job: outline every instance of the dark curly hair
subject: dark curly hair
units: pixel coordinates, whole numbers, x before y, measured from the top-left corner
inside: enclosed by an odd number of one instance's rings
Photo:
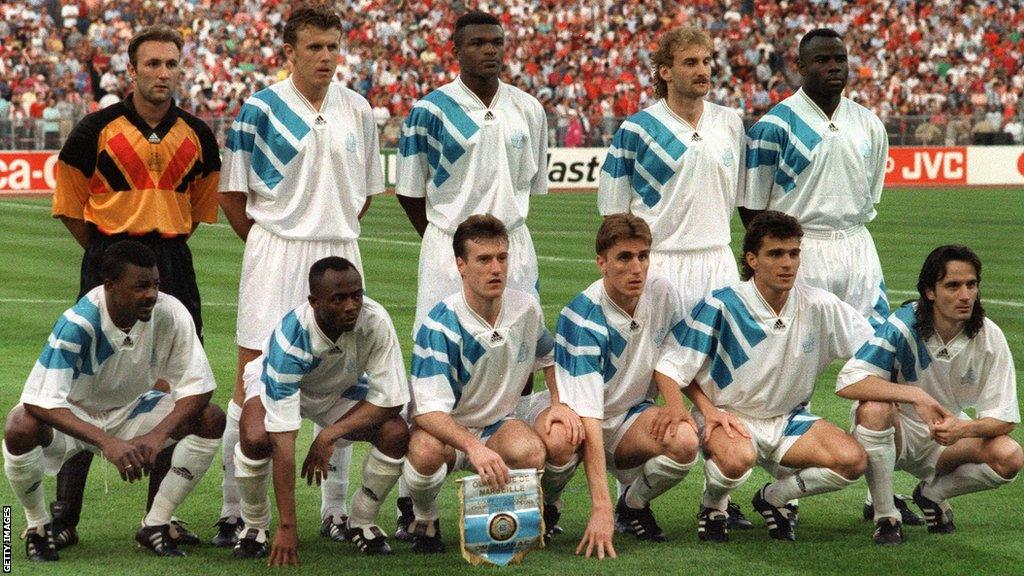
[[[915,312],[915,329],[924,340],[934,335],[934,302],[925,295],[927,290],[934,290],[947,273],[947,263],[954,261],[965,262],[972,265],[980,285],[982,266],[980,259],[969,247],[961,245],[944,245],[933,250],[926,258],[921,270],[917,284],[917,290],[920,296]],[[979,294],[973,308],[971,316],[965,324],[964,331],[969,338],[973,338],[983,326],[985,314]]]

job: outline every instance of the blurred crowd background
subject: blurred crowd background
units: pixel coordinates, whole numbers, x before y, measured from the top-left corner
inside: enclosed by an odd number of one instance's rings
[[[605,146],[622,119],[653,102],[650,56],[662,31],[683,24],[700,24],[714,41],[714,87],[708,99],[735,109],[751,122],[798,88],[795,63],[797,41],[806,30],[827,25],[842,33],[850,54],[849,97],[875,111],[887,125],[892,145],[1024,144],[1024,8],[1020,1],[948,0],[812,0],[808,1],[742,0],[505,0],[498,2],[411,0],[349,0],[333,2],[345,22],[336,79],[365,96],[374,108],[384,147],[396,145],[402,120],[416,99],[458,75],[449,39],[456,16],[473,7],[500,15],[507,35],[505,80],[535,95],[548,109],[551,146]],[[275,0],[4,0],[0,5],[0,149],[56,149],[77,119],[123,97],[129,89],[127,43],[137,29],[159,21],[179,29],[185,37],[179,105],[207,120],[221,136],[248,95],[288,75],[280,33],[294,3]]]

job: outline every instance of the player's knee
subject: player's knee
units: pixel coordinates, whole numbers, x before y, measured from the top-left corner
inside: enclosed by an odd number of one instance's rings
[[[855,480],[864,475],[867,469],[867,455],[865,450],[857,443],[851,439],[851,441],[842,443],[835,448],[833,470],[848,480]]]
[[[545,445],[535,434],[523,434],[516,438],[506,450],[503,455],[506,465],[510,468],[531,468],[539,470],[543,469],[546,457]]]
[[[396,458],[403,456],[407,453],[409,445],[410,437],[409,429],[407,424],[401,417],[395,417],[386,421],[380,426],[379,433],[379,440],[381,449],[388,455]]]
[[[214,439],[222,437],[226,426],[226,415],[222,409],[218,406],[213,404],[208,404],[201,412],[197,421],[195,434],[203,438]]]
[[[577,446],[571,442],[571,435],[564,425],[560,423],[556,423],[547,434],[544,435],[543,440],[547,455],[547,461],[552,464],[558,466],[564,465],[572,459],[577,450]]]
[[[1008,436],[1001,436],[993,440],[991,448],[989,452],[988,464],[996,473],[1004,478],[1011,478],[1017,475],[1020,470],[1024,467],[1024,451],[1018,443]]]
[[[415,429],[409,439],[406,457],[408,461],[419,474],[426,475],[434,474],[439,468],[445,464],[444,453],[444,444],[421,429]]]
[[[695,459],[699,443],[693,430],[688,424],[680,423],[677,428],[674,435],[667,435],[662,445],[664,455],[679,463],[687,463],[691,462]]]
[[[735,447],[733,449],[713,454],[711,458],[715,463],[721,473],[728,478],[740,478],[755,466],[756,462],[756,454],[751,447]]]
[[[9,452],[16,455],[27,453],[36,447],[42,445],[41,439],[43,426],[41,422],[29,413],[22,404],[11,409],[4,426],[4,442]]]
[[[885,430],[894,426],[896,418],[896,412],[895,407],[892,403],[867,401],[859,404],[856,413],[856,418],[857,424],[872,430]]]
[[[239,428],[239,444],[244,455],[249,458],[254,459],[263,459],[271,456],[272,450],[269,435],[260,423],[246,422]]]

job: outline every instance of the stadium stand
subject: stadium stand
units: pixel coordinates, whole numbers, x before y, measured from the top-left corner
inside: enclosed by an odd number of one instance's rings
[[[456,16],[469,7],[500,12],[509,39],[507,79],[537,96],[548,110],[554,146],[605,145],[621,119],[646,105],[652,97],[648,60],[659,31],[684,23],[701,23],[714,38],[716,78],[711,100],[736,108],[752,121],[795,89],[794,50],[802,32],[824,24],[843,32],[850,51],[851,81],[846,94],[876,111],[888,127],[893,144],[1023,143],[1024,123],[1020,100],[1024,89],[1024,9],[1012,0],[917,1],[913,0],[814,0],[807,2],[732,0],[696,0],[685,3],[641,0],[508,0],[501,2],[414,0],[345,0],[336,2],[345,24],[337,78],[366,96],[374,106],[386,146],[397,142],[399,124],[415,99],[458,74],[450,48],[450,30]],[[136,28],[158,20],[179,28],[187,35],[180,105],[209,120],[215,129],[229,122],[249,93],[285,76],[280,30],[292,3],[275,0],[117,0],[6,0],[0,7],[0,149],[53,148],[79,117],[124,94],[127,84],[126,43]]]

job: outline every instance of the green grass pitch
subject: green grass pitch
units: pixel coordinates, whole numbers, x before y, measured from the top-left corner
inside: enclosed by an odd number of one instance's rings
[[[734,532],[728,545],[699,545],[695,533],[702,474],[699,467],[679,486],[655,502],[653,508],[670,541],[660,545],[636,542],[632,537],[616,536],[618,560],[601,562],[572,557],[588,518],[589,501],[581,471],[567,491],[562,534],[549,549],[529,555],[524,565],[507,569],[514,574],[590,574],[643,573],[647,570],[723,574],[913,574],[1024,574],[1024,485],[1020,481],[1001,490],[962,497],[953,501],[959,532],[953,536],[930,535],[922,528],[908,526],[905,546],[881,549],[870,542],[871,526],[859,518],[865,484],[841,492],[803,500],[797,543],[770,542],[759,518],[754,531]],[[923,257],[937,244],[956,242],[972,245],[984,262],[982,293],[990,317],[1004,329],[1017,362],[1019,379],[1024,355],[1024,258],[1020,238],[1024,207],[1020,189],[886,191],[872,229],[894,304],[910,298]],[[0,310],[0,407],[4,413],[16,403],[24,381],[58,315],[71,304],[77,289],[81,251],[57,220],[50,219],[47,201],[18,199],[0,202]],[[228,551],[205,546],[189,551],[189,559],[159,559],[137,548],[132,537],[144,510],[145,486],[123,484],[111,467],[96,458],[90,477],[78,546],[62,552],[58,565],[28,566],[18,536],[25,519],[6,482],[0,483],[0,503],[13,506],[13,568],[15,574],[256,574],[268,570],[262,562],[235,562]],[[594,194],[578,193],[534,198],[529,223],[540,259],[543,302],[548,324],[552,329],[561,305],[599,276],[593,262],[593,238],[599,221]],[[450,552],[442,556],[414,557],[403,543],[393,542],[396,553],[388,558],[363,559],[351,545],[326,542],[318,536],[319,491],[302,485],[298,490],[302,571],[311,574],[458,574],[476,571],[459,557],[454,482],[447,483],[441,494],[443,531]],[[227,225],[201,226],[191,243],[204,302],[207,350],[220,385],[214,400],[224,407],[230,395],[236,358],[233,340],[242,245]],[[393,196],[376,198],[364,222],[361,245],[369,294],[388,308],[403,339],[409,333],[414,309],[418,240]],[[178,513],[205,539],[209,538],[220,507],[219,459]],[[813,411],[845,427],[848,423],[848,404],[832,395],[837,364],[819,378]],[[751,517],[750,497],[768,477],[759,471],[734,495]],[[393,494],[383,509],[382,525],[389,533],[394,529]],[[913,481],[901,473],[896,491],[909,494]],[[300,456],[311,438],[308,424],[300,438]],[[366,447],[357,447],[354,469],[359,470]],[[733,246],[739,246],[740,226],[733,221]],[[353,474],[350,491],[358,485],[358,473]],[[52,499],[53,482],[44,485]],[[412,343],[404,342],[407,359]]]

